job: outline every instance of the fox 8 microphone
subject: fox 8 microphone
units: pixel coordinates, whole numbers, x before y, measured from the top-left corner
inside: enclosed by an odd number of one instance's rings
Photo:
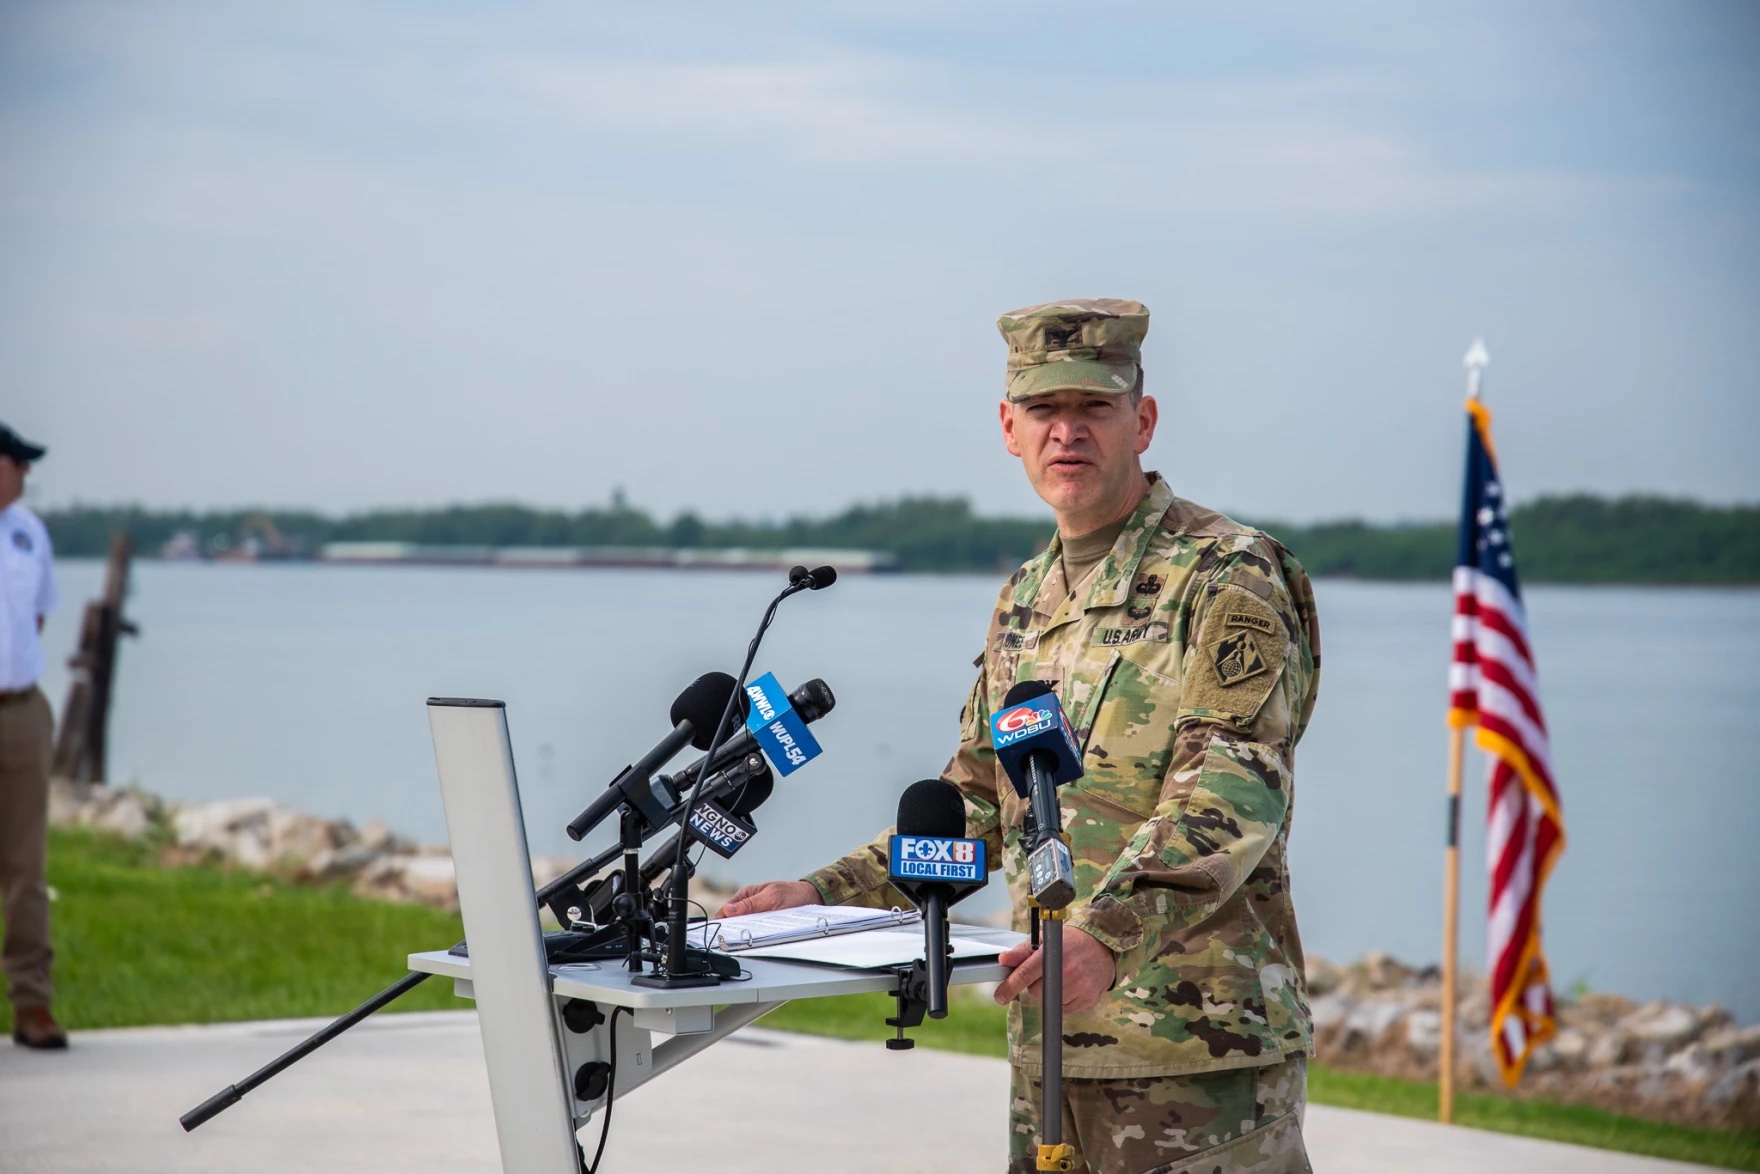
[[[946,1017],[950,941],[947,918],[948,908],[987,883],[987,864],[984,840],[965,838],[966,824],[964,800],[957,788],[941,778],[921,780],[905,790],[898,807],[897,832],[889,842],[889,879],[924,915],[928,1016],[939,1019]]]

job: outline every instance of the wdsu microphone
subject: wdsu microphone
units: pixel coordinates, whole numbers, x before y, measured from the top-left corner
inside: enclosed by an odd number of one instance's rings
[[[939,1019],[947,1016],[947,989],[950,948],[947,918],[947,908],[988,882],[984,841],[965,837],[965,806],[957,787],[939,778],[919,781],[905,790],[898,807],[897,832],[889,840],[889,874],[892,882],[924,915],[928,1016]]]
[[[821,748],[807,729],[807,719],[793,709],[790,699],[773,674],[767,673],[745,687],[750,706],[747,730],[780,774],[786,777],[822,753]]]
[[[618,775],[604,793],[567,826],[567,834],[577,842],[620,805],[628,804],[650,828],[660,828],[673,817],[671,810],[679,801],[669,779],[654,780],[655,772],[688,744],[705,749],[721,716],[737,687],[733,677],[719,671],[701,676],[676,697],[670,713],[674,728],[649,752]]]
[[[1055,788],[1083,774],[1081,753],[1065,714],[1051,688],[1039,680],[1017,683],[1009,692],[1000,711],[992,715],[991,734],[998,761],[1017,793],[1030,801],[1033,827],[1028,859],[1029,892],[1036,903],[1048,910],[1064,909],[1075,897],[1073,866],[1068,846],[1062,838],[1061,815]]]

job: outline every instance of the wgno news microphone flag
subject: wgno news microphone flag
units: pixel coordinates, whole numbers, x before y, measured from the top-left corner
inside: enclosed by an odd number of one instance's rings
[[[1454,582],[1453,655],[1449,674],[1451,727],[1476,729],[1475,741],[1490,757],[1487,850],[1490,876],[1488,934],[1492,1050],[1506,1085],[1516,1084],[1533,1049],[1556,1033],[1556,1013],[1541,937],[1541,892],[1564,844],[1561,808],[1553,777],[1548,738],[1508,526],[1508,514],[1490,433],[1490,414],[1481,402],[1469,401],[1465,496]]]

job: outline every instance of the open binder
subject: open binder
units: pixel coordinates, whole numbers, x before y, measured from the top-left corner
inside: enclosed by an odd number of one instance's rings
[[[803,906],[789,909],[713,920],[689,930],[689,943],[694,946],[730,953],[872,930],[908,925],[920,921],[918,910],[878,909],[849,906]]]

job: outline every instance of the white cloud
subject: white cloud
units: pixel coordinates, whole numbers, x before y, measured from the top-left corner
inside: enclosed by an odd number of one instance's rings
[[[528,58],[500,58],[486,72],[512,96],[530,98],[591,129],[717,140],[823,165],[955,165],[1099,205],[1180,212],[1371,214],[1476,208],[1545,209],[1600,196],[1668,190],[1680,185],[1669,179],[1618,180],[1564,171],[1475,169],[1450,165],[1417,135],[1380,125],[1360,111],[1396,106],[1402,97],[1391,78],[1351,73],[1222,81],[1115,81],[1096,77],[1032,78],[828,49],[805,61],[735,64],[636,63]]]
[[[908,66],[847,57],[834,64],[618,64],[605,62],[503,61],[495,71],[516,88],[553,102],[590,125],[619,129],[707,133],[730,138],[774,137],[802,157],[819,161],[885,163],[917,159],[1001,159],[1020,145],[1012,130],[956,111],[916,108],[885,92],[908,81]]]

